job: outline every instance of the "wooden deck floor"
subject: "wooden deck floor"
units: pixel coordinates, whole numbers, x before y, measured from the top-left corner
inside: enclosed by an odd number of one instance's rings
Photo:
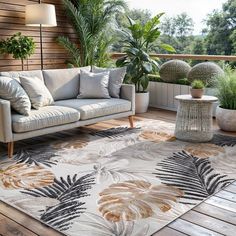
[[[189,235],[193,236],[210,235],[217,236],[219,235],[236,236],[236,181],[223,190],[206,200],[202,203],[153,235],[154,236],[180,236]],[[61,236],[62,234],[44,225],[38,221],[0,201],[0,235],[5,236],[34,236],[38,235],[43,236]],[[154,109],[150,109],[149,112],[135,117],[136,120],[141,120],[144,118],[154,119],[174,123],[176,114],[175,112]],[[113,120],[100,123],[91,126],[91,128],[103,129],[108,128],[114,125],[119,125],[127,123],[127,119],[120,119],[118,120]],[[223,132],[218,130],[218,129],[214,121],[214,129],[218,132]],[[52,135],[46,136],[49,140],[52,136]],[[236,133],[229,133],[232,135],[236,135]],[[21,145],[19,141],[17,145]]]

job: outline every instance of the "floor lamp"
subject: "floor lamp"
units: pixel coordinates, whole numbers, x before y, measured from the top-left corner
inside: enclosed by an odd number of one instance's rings
[[[25,14],[25,22],[26,26],[29,26],[40,27],[40,44],[41,64],[41,68],[42,70],[44,65],[43,58],[43,50],[42,31],[42,27],[52,27],[57,26],[55,8],[55,6],[51,4],[44,4],[39,1],[39,4],[34,4],[26,5]]]

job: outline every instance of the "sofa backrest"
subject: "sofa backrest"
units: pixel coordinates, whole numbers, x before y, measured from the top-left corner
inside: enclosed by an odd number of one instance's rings
[[[21,76],[34,77],[34,76],[37,77],[43,81],[44,81],[43,74],[41,70],[34,70],[30,71],[16,71],[4,72],[0,72],[0,75],[3,76],[9,77],[13,79],[19,80],[20,75]]]
[[[85,67],[81,68],[61,69],[43,70],[43,75],[45,84],[49,90],[53,97],[55,101],[60,100],[76,98],[79,92],[79,77],[80,69],[86,70],[89,71],[91,67]]]

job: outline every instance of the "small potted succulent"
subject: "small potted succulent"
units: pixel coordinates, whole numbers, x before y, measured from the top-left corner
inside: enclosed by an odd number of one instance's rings
[[[201,98],[203,95],[205,86],[203,82],[204,81],[198,80],[194,80],[191,84],[190,92],[192,97],[195,98]]]

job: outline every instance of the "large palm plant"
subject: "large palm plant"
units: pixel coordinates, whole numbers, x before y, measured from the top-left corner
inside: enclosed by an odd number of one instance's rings
[[[78,36],[79,40],[79,47],[74,43],[70,41],[68,37],[62,36],[58,38],[59,43],[66,48],[69,53],[71,57],[70,63],[74,66],[84,66],[96,64],[100,66],[105,63],[108,58],[107,55],[107,50],[111,42],[111,38],[109,33],[108,33],[111,28],[111,24],[114,17],[117,13],[123,10],[127,6],[123,0],[63,0],[66,12]]]

